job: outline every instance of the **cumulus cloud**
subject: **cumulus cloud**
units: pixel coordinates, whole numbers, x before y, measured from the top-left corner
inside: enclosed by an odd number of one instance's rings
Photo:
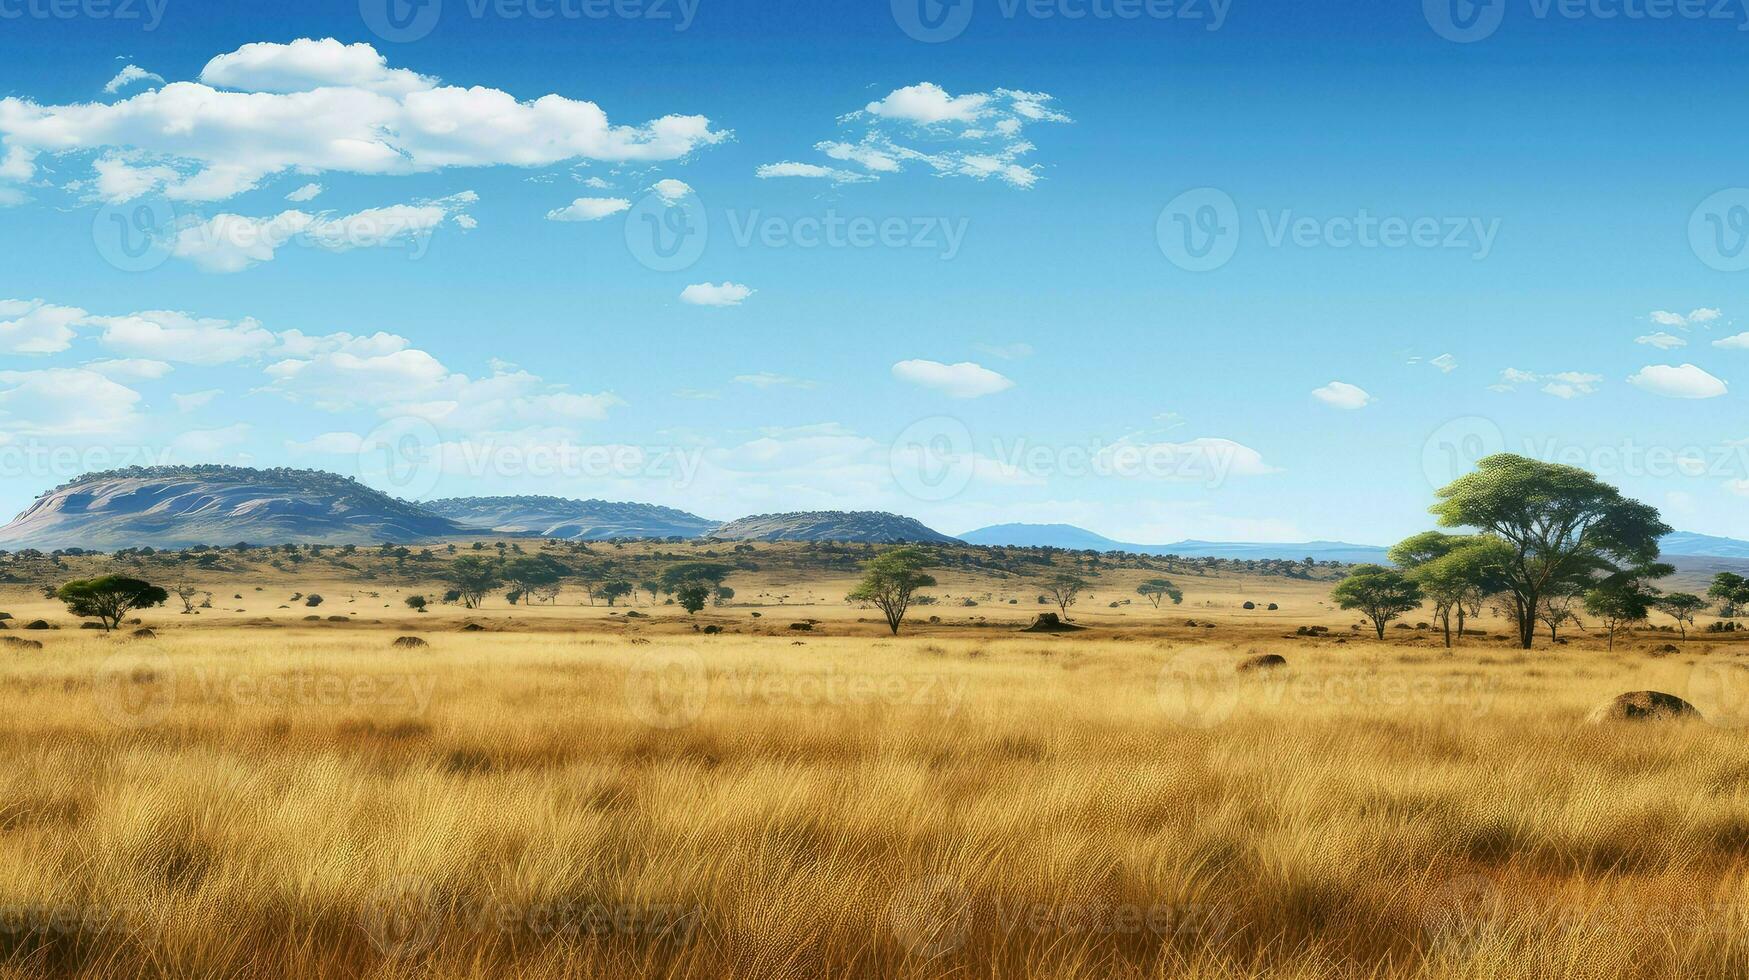
[[[1729,389],[1724,382],[1693,364],[1686,363],[1679,366],[1663,365],[1649,365],[1629,377],[1628,381],[1641,389],[1663,397],[1683,399],[1708,399],[1726,395]]]
[[[720,284],[703,283],[690,285],[684,289],[680,295],[681,302],[691,305],[714,307],[731,307],[740,305],[756,291],[744,285],[726,281]]]
[[[51,368],[31,371],[0,371],[0,426],[15,434],[60,437],[117,433],[133,428],[139,421],[136,408],[141,399],[139,393],[95,371],[81,368]]]
[[[137,357],[179,363],[218,365],[254,357],[271,349],[276,343],[274,335],[253,318],[231,321],[214,318],[199,318],[178,311],[147,311],[119,316],[91,316],[85,322],[101,331],[101,343],[110,349]]]
[[[652,162],[676,160],[730,137],[701,115],[668,115],[637,125],[615,125],[596,103],[550,94],[526,102],[505,91],[482,86],[453,86],[406,69],[392,68],[371,45],[304,39],[285,44],[254,43],[211,59],[196,82],[173,82],[113,103],[51,105],[16,96],[0,100],[0,178],[22,183],[33,178],[44,157],[94,153],[117,174],[98,190],[109,201],[123,201],[157,189],[176,200],[220,201],[256,187],[266,178],[291,172],[403,175],[460,167],[540,167],[569,161]]]
[[[1707,308],[1703,307],[1692,310],[1687,315],[1665,310],[1657,310],[1650,313],[1647,318],[1656,326],[1688,329],[1693,326],[1703,326],[1717,321],[1722,315],[1722,311],[1716,308]]]
[[[861,182],[900,172],[914,164],[941,176],[962,176],[980,180],[995,179],[1018,188],[1030,188],[1040,177],[1040,166],[1023,162],[1036,146],[1024,136],[1027,127],[1041,123],[1070,123],[1070,117],[1052,107],[1052,95],[1001,88],[989,92],[954,95],[935,83],[924,82],[895,90],[840,119],[840,124],[859,130],[849,138],[816,142],[814,149],[832,160],[855,165],[856,169],[792,161],[764,164],[755,173],[762,178],[791,177],[829,180],[838,183]]]
[[[694,192],[693,188],[685,182],[676,179],[668,178],[656,182],[651,189],[665,200],[669,202],[678,202]]]
[[[1357,410],[1365,407],[1373,401],[1372,396],[1362,388],[1342,381],[1333,381],[1328,384],[1312,391],[1312,396],[1325,404],[1344,410]]]
[[[1687,340],[1663,331],[1659,331],[1654,333],[1637,337],[1635,343],[1654,347],[1661,350],[1668,350],[1687,346]]]
[[[112,379],[128,381],[157,380],[166,376],[174,369],[171,364],[159,360],[137,359],[106,359],[87,363],[83,367]]]
[[[1551,396],[1568,400],[1596,393],[1603,379],[1601,375],[1583,372],[1567,371],[1548,374],[1541,374],[1508,367],[1501,372],[1500,380],[1489,387],[1493,390],[1503,392],[1512,392],[1525,385],[1539,385],[1542,392]]]
[[[546,220],[562,222],[573,222],[596,221],[627,210],[632,206],[629,200],[618,198],[578,198],[566,207],[549,211],[546,215]]]
[[[104,86],[103,91],[107,94],[115,94],[123,88],[135,83],[149,81],[161,85],[166,81],[163,77],[132,64],[128,64],[122,69]]]
[[[478,201],[477,195],[470,191],[431,201],[368,209],[344,216],[314,215],[292,209],[270,217],[249,217],[227,213],[184,225],[177,233],[172,254],[210,272],[233,273],[273,259],[280,249],[293,242],[326,252],[344,252],[359,248],[420,247],[450,217],[466,228],[464,209]]]
[[[904,382],[939,391],[957,399],[970,399],[998,393],[1013,387],[1014,382],[1001,374],[973,362],[960,362],[952,365],[930,360],[912,359],[896,363],[892,369],[894,377]]]
[[[175,393],[171,397],[179,413],[187,414],[198,410],[209,404],[223,392],[219,389],[208,389],[190,393]]]
[[[0,353],[17,354],[49,354],[67,350],[75,336],[75,327],[86,318],[86,311],[77,308],[52,305],[39,300],[0,300]]]
[[[1749,349],[1749,331],[1717,340],[1713,342],[1713,346],[1726,349]]]

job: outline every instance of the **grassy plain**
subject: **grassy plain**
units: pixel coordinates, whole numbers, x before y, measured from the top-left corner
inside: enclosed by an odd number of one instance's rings
[[[554,606],[408,612],[400,598],[434,586],[260,572],[227,581],[201,616],[147,610],[153,640],[85,631],[22,585],[0,590],[16,638],[43,648],[0,647],[0,969],[0,976],[697,977],[1742,977],[1749,971],[1749,674],[1749,645],[1643,631],[1605,651],[1594,633],[1526,653],[1512,648],[1498,619],[1448,654],[1428,632],[1398,629],[1383,643],[1349,631],[1350,617],[1321,604],[1329,584],[1235,574],[1185,578],[1186,604],[1155,611],[1130,593],[1143,572],[1111,571],[1073,613],[1087,631],[1059,636],[1015,632],[1041,608],[1028,581],[948,573],[911,634],[888,638],[872,612],[843,604],[850,576],[746,575],[734,604],[688,618],[670,606],[591,607],[569,592]],[[1689,697],[1707,723],[1589,726],[1585,713],[1615,693],[1651,688]],[[1259,652],[1286,656],[1286,671],[1239,675],[1233,665]],[[294,587],[326,596],[315,610],[288,603]],[[1294,636],[1307,623],[1332,626],[1331,638]],[[63,629],[17,630],[40,615]]]

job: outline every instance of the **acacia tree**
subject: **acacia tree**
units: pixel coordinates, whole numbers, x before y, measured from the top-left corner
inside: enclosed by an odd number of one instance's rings
[[[1584,605],[1587,611],[1601,621],[1607,631],[1609,648],[1612,652],[1616,633],[1623,627],[1646,619],[1655,599],[1654,595],[1640,586],[1638,582],[1629,580],[1607,583],[1587,591],[1584,597]]]
[[[165,604],[170,594],[165,590],[141,580],[112,575],[92,579],[70,581],[57,589],[54,596],[65,603],[72,614],[79,617],[97,619],[106,631],[116,629],[129,611]]]
[[[916,546],[900,546],[877,556],[864,564],[862,581],[848,597],[852,601],[872,603],[882,611],[892,634],[897,636],[908,608],[912,603],[917,589],[935,587],[937,581],[924,570],[934,565],[934,558],[929,552]]]
[[[1386,624],[1403,613],[1419,608],[1422,601],[1420,586],[1413,580],[1399,571],[1374,564],[1362,564],[1354,567],[1346,578],[1339,582],[1332,591],[1332,597],[1342,609],[1360,611],[1372,621],[1379,639],[1384,639]]]
[[[1685,644],[1687,640],[1687,630],[1695,624],[1698,613],[1708,607],[1707,600],[1697,595],[1679,592],[1666,595],[1657,600],[1655,606],[1675,620]]]
[[[1721,604],[1720,615],[1728,619],[1736,620],[1742,606],[1749,603],[1749,581],[1742,576],[1731,572],[1721,572],[1716,575],[1707,593],[1708,597],[1716,600]]]
[[[1045,593],[1059,608],[1061,614],[1067,619],[1067,609],[1076,603],[1081,593],[1089,587],[1085,580],[1073,574],[1064,573],[1055,576],[1046,583]]]
[[[617,600],[633,593],[634,589],[632,583],[621,580],[615,580],[602,586],[599,593],[607,602],[610,607],[614,606]]]
[[[478,609],[486,595],[503,585],[503,579],[496,561],[482,556],[468,555],[456,559],[445,572],[444,579],[469,609]]]
[[[1439,502],[1432,509],[1442,527],[1474,527],[1510,544],[1513,554],[1502,570],[1501,584],[1517,626],[1522,648],[1532,648],[1541,598],[1559,583],[1594,567],[1611,574],[1623,566],[1645,566],[1657,560],[1659,538],[1671,531],[1651,506],[1629,499],[1585,470],[1503,453],[1481,459],[1476,470],[1438,491]]]
[[[531,602],[536,598],[550,594],[556,597],[562,569],[549,559],[542,557],[522,557],[511,560],[504,565],[502,576],[525,602]]]
[[[1137,587],[1137,593],[1149,599],[1156,610],[1160,607],[1162,600],[1169,598],[1175,605],[1183,603],[1183,592],[1169,580],[1162,578],[1148,579]]]
[[[184,582],[173,585],[169,591],[181,601],[184,607],[184,614],[195,614],[195,600],[200,597],[203,591],[189,583]]]
[[[1452,535],[1437,531],[1428,531],[1410,537],[1391,549],[1388,555],[1420,588],[1424,597],[1434,605],[1436,617],[1443,627],[1445,646],[1454,646],[1453,619],[1455,615],[1457,637],[1462,637],[1468,615],[1499,589],[1499,570],[1510,557],[1509,549],[1500,540],[1484,535]]]

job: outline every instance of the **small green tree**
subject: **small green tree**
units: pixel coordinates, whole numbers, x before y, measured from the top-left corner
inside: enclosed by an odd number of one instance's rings
[[[1720,615],[1727,619],[1736,619],[1744,605],[1749,603],[1749,580],[1733,572],[1720,572],[1715,577],[1706,594],[1721,605]]]
[[[1687,630],[1695,624],[1697,615],[1709,606],[1706,599],[1694,594],[1678,592],[1666,595],[1658,599],[1656,603],[1657,607],[1676,621],[1684,642],[1687,642]]]
[[[633,593],[634,587],[629,581],[617,580],[605,584],[600,588],[599,593],[607,602],[610,607],[614,606],[617,600]]]
[[[1646,619],[1655,600],[1655,596],[1633,581],[1616,581],[1602,585],[1585,592],[1584,609],[1603,623],[1608,635],[1608,647],[1612,651],[1617,632],[1626,626]]]
[[[412,595],[407,597],[404,601],[407,607],[418,613],[424,613],[428,604],[428,599],[423,595]]]
[[[663,586],[659,580],[653,579],[645,579],[638,584],[638,587],[648,593],[652,604],[656,603],[662,590]]]
[[[460,597],[467,609],[479,609],[485,596],[505,584],[497,562],[492,559],[476,555],[466,555],[454,560],[445,572],[444,579]]]
[[[1332,590],[1332,597],[1342,609],[1360,611],[1372,621],[1379,639],[1384,639],[1387,624],[1405,612],[1420,608],[1422,593],[1419,585],[1400,571],[1373,564],[1356,565]]]
[[[1160,606],[1163,600],[1169,598],[1174,605],[1181,604],[1183,600],[1183,592],[1168,579],[1160,578],[1147,580],[1137,587],[1137,593],[1147,598],[1157,610]]]
[[[548,559],[541,557],[520,557],[511,560],[504,565],[502,575],[521,599],[528,600],[535,596],[543,594],[545,590],[559,583],[562,570]]]
[[[934,565],[934,557],[926,550],[916,546],[901,546],[890,550],[865,563],[861,582],[848,597],[851,601],[868,602],[881,609],[892,634],[896,636],[918,589],[935,587],[937,581],[924,570]]]
[[[79,617],[97,619],[106,631],[114,630],[131,610],[163,605],[169,599],[169,592],[142,580],[112,575],[92,579],[71,581],[61,586],[55,593],[55,597],[65,603],[72,614]]]
[[[675,589],[675,596],[680,605],[691,615],[703,609],[710,596],[711,590],[709,586],[699,582],[694,582],[681,585]]]

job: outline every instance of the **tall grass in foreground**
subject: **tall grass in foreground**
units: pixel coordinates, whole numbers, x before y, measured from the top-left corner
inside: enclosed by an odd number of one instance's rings
[[[1710,725],[1585,727],[1582,715],[1605,696],[1647,686],[1684,693],[1693,663],[1730,659],[1728,651],[1654,659],[1635,651],[1460,649],[1455,656],[1380,644],[1114,642],[1078,638],[976,640],[689,637],[679,642],[441,634],[428,650],[391,650],[385,633],[234,631],[137,641],[55,634],[43,652],[0,650],[0,942],[5,976],[870,977],[1741,977],[1749,974],[1749,744],[1743,731]],[[1265,649],[1288,655],[1292,674],[1236,680],[1227,665]]]

